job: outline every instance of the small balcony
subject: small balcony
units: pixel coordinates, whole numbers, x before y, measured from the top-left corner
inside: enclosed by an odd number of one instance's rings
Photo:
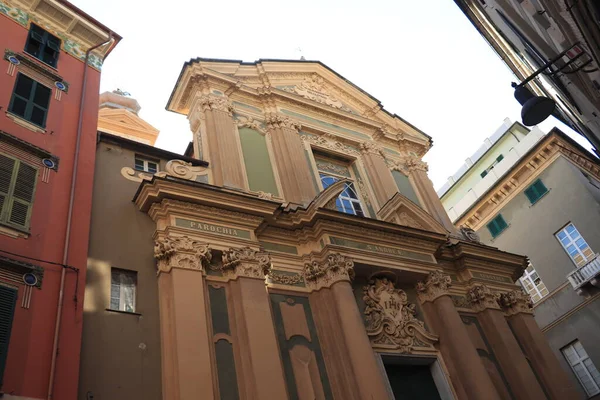
[[[574,271],[567,275],[567,278],[573,287],[577,292],[581,296],[584,292],[583,287],[588,284],[598,287],[600,287],[600,255],[596,253],[596,257],[590,261],[586,264],[578,268]]]

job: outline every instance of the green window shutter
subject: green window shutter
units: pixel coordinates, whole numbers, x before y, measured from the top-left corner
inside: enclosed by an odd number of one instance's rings
[[[497,237],[502,231],[508,227],[508,225],[500,213],[499,215],[494,218],[491,222],[487,224],[487,227],[489,231],[493,238]]]
[[[17,295],[17,290],[6,286],[0,285],[0,388],[3,382],[3,378],[8,352],[9,343]]]
[[[41,127],[45,127],[46,119],[50,101],[51,93],[51,89],[37,82],[25,75],[18,73],[11,100],[9,106],[9,111]]]
[[[525,190],[525,195],[529,200],[531,204],[536,203],[544,194],[548,192],[548,190],[541,180],[538,180]]]
[[[10,193],[14,170],[16,162],[14,159],[5,156],[0,154],[0,221],[4,221],[7,219],[6,215],[8,212],[9,195]]]
[[[28,165],[20,162],[19,165],[14,186],[9,222],[25,228],[29,227],[29,223],[32,206],[37,174],[37,169]]]

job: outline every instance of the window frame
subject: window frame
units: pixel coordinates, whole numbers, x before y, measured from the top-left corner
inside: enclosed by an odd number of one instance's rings
[[[145,157],[141,155],[136,154],[134,157],[134,170],[151,174],[155,174],[159,172],[160,170],[160,163],[158,160]],[[156,171],[152,172],[149,169],[149,164],[152,163],[156,165]],[[138,168],[136,164],[138,160],[142,161],[143,165],[142,169]]]
[[[596,255],[591,248],[587,242],[583,237],[579,231],[572,222],[569,222],[554,234],[554,236],[572,261],[576,266],[578,268],[584,265],[594,259]],[[575,256],[572,256],[568,249],[568,245],[573,245],[575,248],[578,254],[582,257],[583,261],[579,263],[575,260]],[[577,242],[580,238],[583,241],[592,254],[589,257],[584,254]],[[579,235],[574,240],[571,235],[567,230],[569,226],[572,226],[574,230]],[[564,232],[567,238],[571,239],[568,244],[564,244],[562,240],[559,235]]]
[[[549,291],[544,283],[538,273],[530,262],[524,272],[522,277],[518,279],[525,290],[531,297],[534,304],[540,301],[549,294]],[[533,276],[536,275],[539,280],[539,284],[536,284]],[[545,290],[545,294],[543,293]]]
[[[27,39],[25,43],[24,52],[45,64],[55,69],[57,68],[58,60],[60,56],[60,52],[62,41],[60,38],[52,34],[37,24],[31,23]],[[47,48],[51,49],[54,52],[55,56],[52,63],[47,62],[43,57]],[[32,39],[39,43],[38,55],[34,54],[34,52],[29,52]],[[34,37],[35,34],[41,36],[39,39]],[[35,28],[36,28],[43,32],[37,32]],[[52,47],[56,44],[56,48]]]
[[[530,185],[523,191],[528,200],[530,201],[531,205],[535,204],[549,192],[549,190],[546,186],[541,179],[538,178]],[[544,189],[541,193],[538,189],[540,184]]]
[[[0,152],[0,156],[8,158],[14,161],[12,172],[7,192],[0,192],[5,198],[0,207],[0,224],[29,233],[31,222],[31,217],[33,213],[33,209],[39,174],[39,168],[6,153]],[[22,204],[27,203],[28,210],[25,219],[25,224],[23,225],[18,224],[11,221],[11,217],[15,200],[15,190],[20,169],[22,164],[24,164],[34,170],[35,176],[31,191],[31,202],[28,202],[23,199],[16,198],[17,202]]]
[[[504,158],[503,154],[500,154],[490,166],[486,169],[480,173],[481,178],[485,178],[497,164],[503,160]]]
[[[321,192],[326,189],[323,183],[323,175],[335,179],[336,182],[343,179],[352,181],[346,185],[344,191],[340,194],[336,200],[336,209],[340,212],[361,217],[368,217],[367,208],[366,208],[362,199],[362,194],[357,188],[357,183],[358,181],[351,167],[355,161],[342,158],[340,159],[317,150],[313,149],[312,153],[315,161],[318,186]],[[347,169],[349,176],[347,176],[330,171],[322,171],[318,165],[317,160],[323,160],[337,164],[344,165]],[[347,212],[344,205],[344,201],[350,202],[353,212]],[[357,198],[343,194],[348,190],[353,191]],[[359,206],[360,215],[356,211],[356,205]]]
[[[137,313],[137,304],[138,282],[138,272],[136,271],[119,268],[115,267],[111,267],[111,275],[109,299],[109,303],[108,310],[115,311],[127,313]],[[132,307],[131,311],[125,309],[126,307],[124,292],[125,290],[125,283],[122,279],[123,276],[129,276],[133,278],[133,286]],[[119,294],[118,301],[119,303],[118,308],[114,308],[112,303],[114,298],[112,294],[113,284],[113,274],[117,273],[119,277]]]
[[[504,218],[501,213],[498,213],[494,218],[490,220],[490,222],[486,224],[486,227],[494,240],[496,238],[509,227],[509,225]],[[490,227],[490,225],[495,224],[497,224],[497,221],[499,217],[502,221],[504,225],[503,227],[499,229],[495,234]]]
[[[586,360],[590,360],[591,364],[596,370],[598,372],[597,368],[593,362],[590,358],[587,352],[583,346],[580,340],[576,339],[576,340],[567,345],[560,349],[561,353],[565,359],[571,370],[586,393],[590,397],[600,394],[600,380],[596,381],[585,363]],[[575,368],[576,365],[580,365],[583,369],[592,383],[594,384],[596,390],[592,393],[590,393],[582,381]],[[566,353],[566,349],[570,348],[577,358],[576,361],[572,362],[569,359]],[[578,353],[575,347],[578,343],[585,354],[582,358]]]
[[[25,120],[34,125],[45,129],[51,102],[52,94],[52,89],[25,74],[18,72],[17,75],[9,103],[8,112],[17,117]],[[29,98],[25,98],[21,95],[16,93],[17,87],[22,77],[32,81],[31,90],[30,88]],[[41,86],[49,90],[47,104],[48,104],[46,108],[44,108],[35,102],[38,86]],[[33,108],[35,108],[45,111],[41,125],[31,120]],[[26,102],[25,115],[22,115],[14,111],[14,103],[16,98]]]

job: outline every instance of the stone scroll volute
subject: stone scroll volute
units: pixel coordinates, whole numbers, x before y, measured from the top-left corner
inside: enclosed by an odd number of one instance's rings
[[[364,317],[367,334],[374,348],[393,350],[403,353],[412,353],[416,350],[430,351],[434,350],[433,344],[438,341],[438,337],[426,331],[423,322],[417,319],[415,304],[409,303],[407,295],[403,290],[397,289],[392,281],[386,277],[374,277],[363,289],[363,299],[365,303]]]

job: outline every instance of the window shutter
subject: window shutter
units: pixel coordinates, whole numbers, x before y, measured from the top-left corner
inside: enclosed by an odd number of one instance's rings
[[[12,325],[15,306],[17,298],[17,290],[6,286],[0,285],[0,386],[1,388],[6,361],[8,353],[8,348]]]
[[[13,173],[15,165],[15,160],[0,154],[0,221],[6,211],[5,208],[9,194],[12,178]]]
[[[16,179],[13,195],[9,221],[23,227],[28,227],[36,180],[37,173],[37,169],[26,164],[20,163]]]

